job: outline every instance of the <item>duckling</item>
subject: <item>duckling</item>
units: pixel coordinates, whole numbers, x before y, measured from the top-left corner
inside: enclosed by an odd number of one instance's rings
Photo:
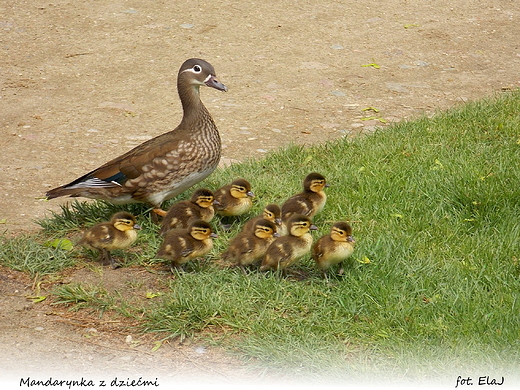
[[[256,222],[262,219],[266,219],[267,220],[276,223],[277,227],[281,226],[282,221],[281,220],[281,207],[276,204],[268,204],[263,210],[262,214],[247,221],[242,230],[249,230],[254,229]]]
[[[227,91],[227,87],[216,79],[215,71],[212,65],[202,59],[192,58],[184,62],[178,72],[177,87],[183,110],[183,116],[179,125],[174,129],[147,141],[120,156],[115,158],[68,184],[52,189],[46,193],[48,199],[64,196],[81,197],[105,200],[117,204],[140,202],[147,203],[153,206],[155,215],[165,216],[166,212],[161,209],[162,202],[176,196],[209,176],[217,168],[221,154],[221,139],[217,128],[210,114],[200,99],[199,86],[206,86],[222,91]]]
[[[124,249],[135,243],[137,236],[137,230],[141,229],[133,215],[127,212],[118,212],[111,217],[110,221],[97,224],[86,231],[78,244],[100,252],[98,259],[104,265],[109,265],[114,269],[118,268],[119,264],[112,258],[110,252],[117,249]]]
[[[222,255],[222,259],[227,261],[230,260],[235,261],[238,266],[245,272],[245,267],[253,264],[259,261],[265,254],[268,247],[275,238],[280,236],[276,231],[278,226],[273,222],[263,218],[255,221],[253,228],[242,229],[240,233],[231,240],[227,249]]]
[[[313,246],[311,251],[312,257],[315,260],[318,267],[322,272],[326,280],[327,278],[327,270],[333,265],[340,264],[339,274],[343,274],[342,262],[346,259],[351,256],[354,250],[354,245],[355,241],[352,236],[352,228],[348,223],[340,221],[333,224],[330,234],[322,236]]]
[[[285,269],[307,254],[311,249],[313,239],[309,231],[312,230],[318,230],[316,226],[312,224],[309,217],[299,214],[293,214],[287,222],[288,235],[276,239],[270,244],[262,261],[260,269],[262,271],[272,269],[276,270],[281,269],[285,274]]]
[[[189,224],[188,229],[175,229],[167,231],[164,237],[164,240],[155,257],[171,261],[170,269],[173,273],[177,269],[182,269],[182,264],[194,259],[205,255],[210,252],[213,247],[213,238],[219,237],[213,232],[209,223],[202,220],[195,220]]]
[[[169,230],[176,228],[187,228],[191,221],[199,219],[210,222],[214,216],[215,212],[214,207],[215,202],[213,193],[207,189],[201,188],[194,192],[189,200],[180,201],[172,205],[163,219],[161,225],[160,234],[163,235]]]
[[[306,176],[303,182],[304,191],[294,195],[287,199],[282,206],[281,210],[283,223],[286,223],[291,215],[296,214],[301,214],[311,218],[316,214],[322,210],[326,202],[327,197],[323,189],[330,185],[326,183],[326,179],[319,173],[313,172]]]
[[[252,206],[252,198],[254,194],[251,190],[251,185],[247,180],[239,178],[233,181],[231,184],[223,186],[214,192],[214,196],[219,204],[215,206],[215,212],[222,216],[237,216],[248,212]]]

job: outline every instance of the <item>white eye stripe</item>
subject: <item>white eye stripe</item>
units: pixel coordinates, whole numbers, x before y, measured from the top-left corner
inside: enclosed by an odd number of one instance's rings
[[[202,68],[198,65],[196,65],[192,68],[186,69],[182,71],[182,73],[187,72],[189,72],[195,74],[200,74],[202,72]],[[209,75],[205,80],[205,81],[211,77],[211,75]]]

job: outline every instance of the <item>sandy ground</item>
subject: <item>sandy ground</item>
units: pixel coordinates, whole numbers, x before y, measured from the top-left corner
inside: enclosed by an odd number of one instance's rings
[[[372,132],[374,127],[441,110],[520,86],[520,6],[517,0],[476,0],[415,2],[400,0],[361,2],[346,0],[255,2],[214,0],[189,2],[102,0],[96,2],[5,0],[0,4],[0,179],[1,187],[0,230],[9,236],[39,229],[33,221],[67,200],[43,201],[45,191],[70,181],[149,138],[176,127],[182,114],[174,83],[179,66],[188,57],[202,57],[213,64],[221,81],[229,87],[227,94],[204,88],[201,97],[222,131],[224,163],[259,156],[290,142],[307,144]],[[49,315],[53,308],[34,305],[23,297],[31,291],[31,280],[0,268],[1,306],[0,322],[2,350],[0,357],[0,371],[33,375],[36,371],[105,373],[107,379],[115,373],[160,372],[166,376],[210,374],[215,380],[245,378],[235,359],[212,352],[197,353],[193,348],[179,349],[173,346],[155,355],[126,350],[125,336],[109,327],[94,345],[84,335],[85,329],[57,315]]]

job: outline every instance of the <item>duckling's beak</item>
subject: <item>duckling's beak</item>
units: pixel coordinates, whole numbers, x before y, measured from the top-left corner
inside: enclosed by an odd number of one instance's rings
[[[280,237],[280,234],[278,232],[274,232],[276,233],[273,233],[273,237]]]
[[[245,194],[250,197],[255,197],[254,193],[252,191],[249,191]]]
[[[282,223],[282,219],[280,218],[276,218],[274,222],[278,225],[280,225],[281,227]]]
[[[329,185],[331,184],[327,183],[325,184],[325,188],[327,188],[331,186]]]
[[[213,205],[221,205],[221,201],[220,203],[219,201],[215,199],[213,202]]]
[[[347,239],[348,242],[354,243],[356,242],[354,238],[352,236],[348,236]]]
[[[312,224],[310,227],[310,230],[318,230],[318,227],[316,225]]]
[[[217,234],[212,232],[210,235],[211,238],[218,238],[218,235]]]
[[[214,75],[209,75],[204,82],[206,86],[214,88],[221,91],[227,92],[228,90],[227,86],[226,86],[217,80]]]
[[[141,230],[142,229],[140,225],[136,224],[133,226],[134,231],[135,230]]]

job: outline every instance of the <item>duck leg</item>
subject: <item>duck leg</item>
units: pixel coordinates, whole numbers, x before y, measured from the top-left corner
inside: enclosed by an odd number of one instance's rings
[[[339,269],[339,275],[343,275],[344,273],[343,262],[342,262],[338,265],[340,266]]]
[[[101,253],[99,259],[101,261],[102,265],[110,265],[112,269],[116,269],[120,267],[120,264],[115,261],[111,255],[110,252],[105,249],[101,249]]]
[[[170,269],[172,273],[173,274],[181,272],[184,272],[184,270],[181,265],[174,262],[173,261],[170,265]]]
[[[167,213],[167,211],[163,210],[160,206],[154,206],[152,210],[151,217],[153,223],[158,224],[159,224],[160,220],[160,217],[165,217]]]
[[[167,211],[166,211],[159,207],[156,207],[155,209],[154,207],[152,211],[159,216],[164,217],[167,215]]]

